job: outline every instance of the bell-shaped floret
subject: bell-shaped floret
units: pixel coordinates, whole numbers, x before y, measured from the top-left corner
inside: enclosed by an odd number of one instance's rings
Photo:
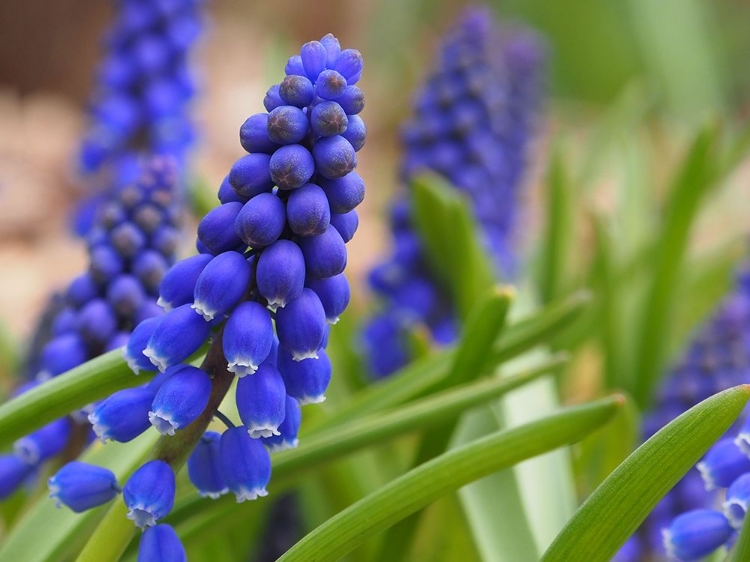
[[[365,145],[367,134],[367,128],[362,118],[357,115],[352,115],[348,117],[348,122],[345,132],[340,133],[352,146],[357,153]]]
[[[330,208],[333,213],[347,213],[355,208],[363,201],[365,194],[365,185],[363,179],[355,172],[353,171],[340,178],[320,181],[320,185],[328,197]]]
[[[148,527],[143,533],[140,539],[137,562],[187,562],[187,555],[183,546],[177,534],[173,528],[166,524],[160,524],[152,527]]]
[[[182,260],[174,265],[165,276],[160,285],[158,304],[168,311],[179,306],[193,302],[195,285],[200,274],[214,256],[205,254],[199,254]]]
[[[190,424],[197,419],[207,406],[211,393],[212,385],[209,376],[201,369],[191,366],[186,366],[168,377],[158,390],[154,398],[148,416],[149,421],[163,435],[174,435],[175,431]]]
[[[342,273],[346,267],[347,259],[347,253],[345,243],[341,236],[336,229],[329,227],[323,234],[312,236],[301,237],[298,243],[304,257],[307,275],[314,279],[325,279]]]
[[[299,144],[291,144],[282,147],[275,152],[271,157],[270,164],[270,171],[273,183],[283,190],[291,190],[300,187],[308,182],[315,171],[315,162],[312,154],[303,146]]]
[[[160,317],[153,317],[140,322],[135,328],[132,333],[123,352],[123,356],[128,365],[135,374],[138,374],[141,370],[154,371],[154,366],[149,359],[143,353],[160,320]]]
[[[298,443],[298,434],[301,423],[301,410],[299,402],[291,396],[286,396],[285,417],[283,422],[279,427],[279,435],[274,435],[263,439],[264,444],[273,452],[279,451],[296,447]]]
[[[356,232],[359,225],[359,220],[357,211],[353,210],[346,213],[331,213],[330,224],[335,227],[341,236],[345,243],[348,243],[353,237]]]
[[[205,321],[211,321],[218,315],[223,315],[236,305],[241,300],[245,293],[251,276],[251,266],[245,257],[240,253],[231,251],[220,254],[208,263],[198,277],[195,285],[194,296],[194,302],[191,306]]]
[[[299,108],[292,105],[284,105],[276,108],[270,112],[268,116],[267,127],[268,138],[274,143],[281,145],[297,144],[303,140],[307,134],[309,126],[309,122],[306,114]]]
[[[268,246],[279,238],[286,224],[286,212],[284,203],[273,193],[262,193],[252,198],[245,204],[235,220],[235,230],[240,239],[250,247],[257,248]]]
[[[750,471],[750,460],[737,446],[731,439],[722,439],[710,449],[703,460],[697,464],[707,490],[712,490],[716,488],[727,488],[741,475]]]
[[[322,349],[318,351],[318,359],[307,359],[300,361],[295,361],[289,353],[282,349],[278,352],[278,368],[284,381],[287,394],[297,399],[302,406],[311,403],[319,403],[325,401],[325,392],[331,379],[332,367],[326,352]]]
[[[221,465],[220,450],[220,434],[213,431],[206,431],[191,454],[187,462],[188,473],[190,480],[201,496],[216,499],[229,491],[224,481]]]
[[[229,182],[237,194],[244,198],[248,199],[253,197],[258,194],[270,191],[273,186],[270,167],[271,157],[267,154],[256,152],[242,157],[234,163],[229,174]]]
[[[209,336],[211,326],[187,304],[186,304],[169,311],[159,319],[143,353],[162,373],[170,366],[179,364],[200,348]]]
[[[292,355],[295,361],[318,357],[318,351],[325,335],[326,327],[326,318],[324,309],[318,296],[310,289],[303,289],[299,297],[290,302],[283,308],[278,309],[276,313],[276,328],[280,346]]]
[[[305,261],[302,251],[298,245],[288,240],[279,240],[263,251],[258,260],[256,271],[256,281],[259,292],[266,300],[271,310],[282,308],[300,295],[304,286],[305,276]]]
[[[245,150],[250,153],[262,153],[271,154],[280,146],[269,139],[268,131],[269,113],[257,113],[247,118],[240,129],[240,143]],[[285,80],[281,85],[279,93],[283,96]],[[297,107],[303,107],[312,101],[312,95],[309,102]],[[312,94],[312,84],[310,84],[310,94]],[[297,105],[289,101],[288,105]],[[291,90],[288,86],[286,91]]]
[[[17,440],[14,444],[14,453],[27,463],[31,465],[36,465],[62,452],[66,445],[71,431],[71,422],[69,418],[61,418],[46,425],[32,433]]]
[[[344,49],[339,55],[332,68],[337,71],[347,80],[348,84],[353,85],[358,81],[363,69],[363,58],[360,52],[354,49]]]
[[[174,504],[176,484],[174,472],[168,464],[161,460],[153,460],[148,462],[135,471],[123,488],[123,499],[129,510],[127,517],[134,521],[135,525],[141,528],[155,525],[158,520],[166,516],[171,510]]]
[[[255,373],[261,363],[266,360],[271,350],[274,337],[273,325],[268,310],[257,302],[246,301],[239,304],[232,313],[227,321],[222,337],[223,351],[228,363],[228,370],[240,377]]]
[[[293,74],[285,77],[279,86],[279,95],[286,104],[300,108],[308,107],[313,101],[315,93],[313,84],[306,76]]]
[[[104,504],[115,498],[121,491],[114,474],[109,469],[77,461],[72,461],[63,466],[56,474],[49,478],[48,483],[50,497],[56,500],[58,508],[62,503],[75,512],[79,513]]]
[[[737,529],[741,528],[743,522],[747,512],[750,501],[750,473],[745,473],[734,481],[727,490],[723,507],[724,512],[732,527]]]
[[[254,375],[244,377],[238,381],[236,395],[236,404],[242,421],[252,438],[266,437],[278,434],[278,427],[284,419],[285,395],[286,397],[284,382],[277,368],[267,363],[262,363]]]
[[[238,248],[242,243],[241,239],[236,234],[234,225],[236,218],[243,206],[242,202],[231,202],[220,205],[208,212],[201,221],[198,227],[198,241],[206,247],[212,254],[218,254]]]
[[[733,531],[726,517],[720,512],[714,510],[698,509],[683,514],[674,519],[670,526],[663,530],[664,547],[670,557],[688,562],[699,560],[712,552],[728,541]]]
[[[303,236],[318,235],[324,233],[329,226],[331,215],[327,197],[323,189],[314,184],[306,184],[290,193],[287,203],[286,216],[290,229],[296,234]]]
[[[300,54],[302,65],[306,76],[313,82],[315,82],[319,74],[326,68],[327,54],[326,48],[318,41],[312,41],[304,44],[301,48]]]
[[[111,440],[124,443],[132,440],[147,430],[150,426],[148,415],[157,389],[144,386],[117,391],[98,404],[88,416],[90,422],[96,435],[104,442]]]
[[[316,92],[321,99],[328,100],[334,100],[342,96],[347,86],[347,80],[338,72],[331,69],[326,69],[321,72],[316,80],[315,84]]]
[[[315,279],[311,279],[306,282],[306,286],[314,291],[319,297],[324,308],[327,320],[330,324],[334,324],[338,322],[340,316],[349,304],[350,296],[350,289],[348,281],[344,273],[328,278],[319,280]]]
[[[339,135],[319,138],[313,147],[312,154],[317,172],[325,178],[330,179],[342,178],[354,170],[357,164],[357,159],[355,151],[353,147],[346,139]]]
[[[240,426],[228,429],[221,435],[220,449],[222,472],[228,488],[235,494],[238,503],[248,500],[253,500],[267,495],[266,487],[271,478],[271,463],[269,454],[262,442],[250,437],[246,428]]]

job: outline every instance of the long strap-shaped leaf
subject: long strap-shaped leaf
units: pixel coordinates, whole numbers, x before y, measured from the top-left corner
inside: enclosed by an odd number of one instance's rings
[[[438,498],[482,477],[558,447],[576,441],[605,423],[624,402],[620,395],[585,405],[568,409],[544,419],[497,433],[446,453],[412,470],[338,514],[313,531],[278,560],[282,562],[319,562],[336,560],[352,550],[368,538],[427,505]]]
[[[579,509],[560,533],[543,557],[543,562],[567,562],[572,561],[605,562],[610,560],[660,500],[703,455],[708,448],[728,429],[740,413],[750,397],[750,385],[742,385],[717,394],[702,402],[668,424],[627,458],[593,493]]]

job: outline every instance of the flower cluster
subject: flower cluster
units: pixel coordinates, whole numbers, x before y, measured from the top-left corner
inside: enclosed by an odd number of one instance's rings
[[[88,271],[72,281],[64,294],[55,299],[56,306],[45,315],[48,329],[37,355],[30,363],[34,368],[33,377],[19,389],[20,393],[108,351],[124,346],[135,325],[146,319],[161,315],[163,311],[156,303],[158,288],[162,278],[173,262],[179,235],[178,224],[182,200],[176,192],[176,170],[174,164],[165,158],[154,158],[143,170],[139,182],[119,187],[111,192],[111,199],[101,207],[95,227],[89,233],[87,240],[90,258]],[[72,433],[78,428],[87,435],[86,412],[78,412],[69,417],[59,419],[17,441],[14,454],[0,457],[0,499],[11,493],[46,460],[60,453],[66,446]]]
[[[750,454],[750,448],[746,445],[749,427],[745,427],[735,441],[726,438],[717,443],[702,462],[679,482],[656,507],[639,531],[619,554],[617,560],[621,562],[640,560],[647,553],[662,555],[666,553],[680,560],[697,560],[727,542],[744,515],[735,508],[727,508],[727,518],[712,509],[719,499],[714,489],[728,488],[737,477],[750,471],[750,460],[742,451]],[[662,427],[693,406],[720,391],[750,380],[750,268],[740,273],[735,291],[725,298],[711,318],[694,337],[681,360],[662,382],[653,410],[644,418],[644,439],[649,438]]]
[[[402,128],[404,154],[401,177],[406,186],[420,170],[429,169],[443,176],[469,197],[482,229],[483,240],[499,271],[510,276],[514,268],[513,233],[526,154],[540,100],[541,85],[542,49],[535,36],[520,32],[506,33],[497,26],[488,10],[474,8],[467,11],[455,28],[448,34],[441,46],[437,70],[429,77],[414,101],[414,115]],[[438,285],[428,264],[411,220],[411,213],[406,195],[402,194],[391,211],[394,254],[373,269],[370,276],[370,286],[384,301],[383,311],[371,320],[364,330],[363,341],[369,360],[371,373],[377,377],[387,376],[405,364],[409,357],[405,334],[417,323],[426,324],[437,343],[450,343],[456,338],[456,320],[453,305]]]
[[[306,44],[287,62],[285,80],[269,89],[264,101],[267,112],[251,115],[240,128],[240,142],[248,153],[236,162],[218,190],[220,205],[205,215],[198,228],[198,254],[175,264],[166,274],[159,287],[159,304],[167,311],[163,316],[146,319],[136,327],[126,346],[124,356],[133,370],[161,371],[148,385],[115,393],[96,406],[89,417],[97,434],[104,440],[128,441],[152,426],[168,437],[187,427],[200,427],[197,443],[188,461],[188,475],[200,494],[214,499],[231,491],[239,502],[264,496],[272,472],[269,452],[295,446],[301,419],[300,405],[322,401],[331,376],[331,364],[325,352],[329,326],[337,321],[349,302],[349,285],[343,273],[347,262],[346,245],[359,225],[355,208],[364,198],[364,183],[356,171],[356,153],[365,143],[366,129],[360,116],[365,100],[357,85],[364,63],[358,50],[341,49],[338,40],[330,34]],[[128,516],[140,527],[150,527],[170,511],[174,498],[174,468],[158,458],[141,467],[123,487],[123,497],[130,511]],[[236,427],[216,408],[234,378],[236,382],[236,405],[242,425]],[[185,363],[208,339],[212,342],[201,369]],[[215,414],[229,427],[222,434],[204,429]],[[156,525],[154,529],[171,538],[172,531]],[[153,541],[144,534],[142,552]],[[64,490],[56,496],[65,503],[68,496]]]

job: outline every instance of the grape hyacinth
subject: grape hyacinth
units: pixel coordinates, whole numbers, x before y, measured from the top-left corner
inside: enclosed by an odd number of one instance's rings
[[[656,557],[668,555],[680,560],[697,560],[729,541],[741,517],[735,508],[724,507],[725,516],[715,510],[721,507],[721,493],[744,475],[750,474],[750,449],[744,444],[748,429],[735,427],[707,453],[703,460],[680,481],[656,507],[616,560],[620,562],[638,561],[648,556]],[[662,427],[693,406],[718,392],[750,381],[750,269],[746,265],[740,273],[734,291],[723,300],[706,324],[696,334],[680,361],[666,377],[661,385],[651,412],[644,418],[644,440],[649,438]]]
[[[153,425],[164,437],[155,448],[154,459],[139,469],[123,488],[123,497],[137,526],[151,527],[170,511],[174,498],[174,473],[186,460],[189,478],[200,494],[213,499],[232,491],[238,503],[264,496],[271,476],[270,452],[296,446],[303,404],[323,401],[332,368],[325,351],[328,332],[349,303],[349,286],[344,275],[347,259],[346,244],[355,230],[350,219],[338,220],[339,215],[351,214],[364,196],[364,183],[355,170],[358,150],[364,145],[365,127],[358,115],[365,105],[362,91],[356,86],[364,63],[358,50],[343,49],[331,34],[306,44],[286,64],[286,79],[269,89],[264,101],[267,112],[251,115],[240,128],[240,143],[248,153],[235,163],[218,190],[219,205],[205,216],[198,227],[197,246],[199,254],[175,264],[160,283],[158,303],[167,311],[159,318],[148,318],[135,327],[123,354],[134,372],[157,369],[161,373],[138,392],[120,391],[99,404],[90,417],[103,438],[128,441]],[[170,529],[145,531],[140,556],[147,557],[162,534],[176,560],[182,551]],[[236,424],[217,409],[236,379],[235,399],[241,423]],[[200,368],[184,363],[208,341],[208,351]],[[228,427],[223,433],[206,430],[214,416]],[[334,224],[345,225],[343,236]]]
[[[504,276],[512,275],[515,265],[513,236],[529,142],[540,103],[542,50],[537,38],[525,32],[507,32],[497,27],[488,9],[473,8],[467,10],[456,27],[449,32],[441,46],[436,70],[427,79],[415,99],[413,116],[403,127],[401,137],[404,153],[400,177],[406,186],[421,171],[430,170],[444,177],[469,197],[481,227],[484,243],[498,272]],[[429,267],[413,225],[408,197],[403,192],[393,206],[390,221],[393,237],[393,255],[370,272],[370,287],[383,301],[383,308],[364,328],[362,338],[372,376],[379,377],[389,375],[408,361],[407,333],[416,324],[425,324],[437,344],[448,344],[456,338],[457,328],[454,306]]]
[[[174,163],[167,159],[158,157],[143,165],[139,181],[112,190],[108,201],[100,208],[95,225],[88,234],[89,270],[70,283],[65,293],[54,298],[55,309],[46,311],[35,353],[28,365],[34,368],[28,381],[17,390],[18,394],[106,352],[124,345],[135,325],[146,319],[160,315],[162,311],[156,304],[158,288],[164,273],[174,261],[182,198],[175,191],[176,171]],[[133,402],[111,414],[111,398],[84,412],[75,412],[69,417],[56,420],[17,441],[13,453],[0,456],[0,470],[4,484],[0,490],[0,498],[8,496],[44,463],[78,441],[85,442],[91,430],[87,420],[88,415],[95,431],[102,438],[111,438],[110,432],[133,432],[127,425],[133,411]],[[154,384],[121,391],[129,396],[151,395],[156,392]],[[117,420],[117,427],[104,428],[97,412],[108,411],[111,418]],[[80,504],[67,501],[64,494],[56,495],[61,502],[71,506]]]
[[[108,188],[116,182],[129,182],[136,179],[138,158],[152,154],[172,156],[182,171],[186,152],[194,141],[194,126],[189,114],[190,103],[197,90],[196,78],[190,63],[191,52],[202,31],[202,0],[116,0],[115,5],[115,19],[104,38],[105,53],[95,78],[95,87],[90,104],[90,125],[82,141],[78,158],[78,166],[84,175],[94,178],[96,193],[82,203],[75,219],[77,233],[86,233],[97,208],[107,197],[102,188]]]

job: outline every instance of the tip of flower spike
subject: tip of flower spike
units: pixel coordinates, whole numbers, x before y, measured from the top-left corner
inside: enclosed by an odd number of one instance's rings
[[[161,296],[159,296],[156,304],[161,307],[166,311],[164,312],[168,312],[173,309],[173,308],[170,302],[165,299]]]
[[[161,413],[150,411],[148,415],[149,421],[157,430],[160,434],[165,435],[172,436],[175,434],[175,430],[178,429],[178,425],[173,422],[168,414]]]
[[[127,518],[133,521],[136,526],[142,529],[147,527],[156,525],[156,519],[155,515],[146,509],[142,508],[131,508],[127,514]]]
[[[166,359],[159,356],[157,352],[150,347],[148,347],[143,351],[143,355],[147,357],[150,361],[159,371],[163,373],[169,367],[168,363]]]
[[[236,499],[237,503],[241,503],[247,500],[254,500],[260,497],[264,497],[268,495],[267,489],[260,487],[262,488],[254,488],[249,490],[244,488],[237,492],[236,493]]]
[[[319,359],[318,350],[313,351],[301,352],[294,352],[292,355],[292,359],[297,362],[302,361],[306,359]]]
[[[200,315],[208,322],[212,321],[216,315],[218,311],[214,310],[210,310],[205,304],[200,301],[197,301],[191,305],[191,308],[197,312]]]
[[[251,438],[255,439],[264,438],[280,435],[280,433],[278,430],[278,426],[269,423],[267,424],[254,424],[248,427],[248,433]]]
[[[240,360],[228,363],[228,371],[233,373],[239,377],[243,377],[247,375],[252,375],[256,373],[258,366],[246,361],[238,361]]]

